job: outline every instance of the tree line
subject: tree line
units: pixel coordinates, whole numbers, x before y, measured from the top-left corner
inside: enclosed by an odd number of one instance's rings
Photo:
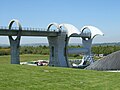
[[[49,46],[35,46],[37,47],[31,46],[21,46],[20,49],[20,54],[38,54],[45,55],[49,55]],[[115,46],[111,46],[105,45],[107,46],[96,45],[98,46],[93,46],[92,49],[92,53],[95,54],[102,54],[107,55],[113,52],[120,50],[120,46],[117,46],[113,45]],[[0,47],[0,55],[10,55],[10,47]],[[70,46],[67,48],[79,48],[83,47],[79,45],[77,46]]]
[[[98,45],[100,46],[93,46],[92,49],[92,53],[95,54],[102,54],[107,55],[117,51],[120,50],[120,46],[112,45],[114,46],[107,46],[109,45],[104,46]]]

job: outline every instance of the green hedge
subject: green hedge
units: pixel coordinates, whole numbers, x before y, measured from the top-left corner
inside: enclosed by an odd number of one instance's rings
[[[29,46],[23,46],[21,47],[20,48],[20,54],[38,54],[45,55],[49,55],[49,47],[47,46],[35,46],[37,47]],[[116,51],[120,50],[120,46],[93,46],[92,49],[92,53],[95,54],[105,54],[106,55]],[[10,53],[10,47],[3,47],[5,48],[1,47],[0,48],[0,55],[9,55]],[[79,48],[82,46],[70,46],[67,48]],[[71,54],[71,55],[68,56],[76,57],[80,55]]]

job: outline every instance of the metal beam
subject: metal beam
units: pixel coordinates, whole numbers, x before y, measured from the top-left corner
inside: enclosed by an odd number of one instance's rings
[[[69,49],[68,50],[68,54],[77,54],[89,52],[88,51],[86,48],[71,48]]]
[[[83,34],[74,34],[69,37],[81,37],[86,38],[90,38],[92,36],[89,34],[85,34],[81,33]]]
[[[60,32],[48,31],[34,31],[26,30],[22,30],[21,32],[21,36],[59,36],[60,34]],[[18,30],[12,30],[4,29],[0,29],[0,36],[17,36]]]

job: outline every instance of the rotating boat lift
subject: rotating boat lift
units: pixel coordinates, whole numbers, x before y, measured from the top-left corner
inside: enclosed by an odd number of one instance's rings
[[[70,24],[62,23],[64,24],[50,23],[47,27],[47,29],[39,29],[23,28],[22,27],[19,21],[15,19],[12,19],[8,25],[8,28],[0,28],[0,36],[8,36],[10,44],[11,50],[11,64],[20,64],[19,54],[20,50],[19,51],[20,43],[21,36],[47,36],[49,44],[50,51],[49,66],[64,67],[70,67],[68,59],[68,54],[78,54],[83,53],[84,55],[82,59],[82,61],[79,65],[73,64],[73,67],[77,67],[86,65],[86,62],[93,63],[94,61],[91,54],[91,50],[92,42],[95,36],[99,35],[103,35],[103,33],[97,28],[93,26],[85,26],[80,30],[78,29],[74,26]],[[70,37],[81,37],[82,41],[83,48],[79,48],[75,49],[76,48],[68,49],[68,44]],[[15,24],[16,22],[18,29],[13,29],[12,26],[14,22]],[[56,27],[55,31],[51,31],[52,26]],[[11,36],[17,36],[16,39],[15,39]],[[91,32],[86,32],[87,29],[91,30],[89,31]]]
[[[93,26],[85,26],[80,30],[78,29],[74,26],[70,24],[64,24],[66,23],[60,24],[54,23],[50,23],[47,28],[48,32],[49,30],[52,26],[55,26],[57,31],[61,32],[61,35],[60,35],[56,37],[54,37],[48,36],[49,45],[50,49],[50,57],[49,66],[55,66],[66,67],[70,67],[68,60],[68,54],[78,54],[82,53],[84,54],[81,62],[79,65],[73,64],[72,68],[73,67],[79,67],[88,65],[86,63],[86,62],[90,62],[88,63],[90,64],[94,62],[91,52],[91,50],[92,42],[95,36],[100,35],[104,35],[99,29]],[[75,49],[77,48],[68,49],[68,44],[70,37],[80,37],[82,38],[82,42],[83,48],[79,48]],[[88,29],[91,31],[86,33],[86,29]],[[67,30],[63,30],[62,27],[66,29]]]

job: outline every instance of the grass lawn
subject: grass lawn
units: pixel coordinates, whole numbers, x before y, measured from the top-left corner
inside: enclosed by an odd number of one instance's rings
[[[120,73],[109,72],[95,71],[78,69],[68,68],[64,68],[43,66],[33,66],[23,65],[5,64],[5,62],[9,60],[10,56],[0,56],[0,90],[120,90],[120,84],[119,86],[120,80]],[[31,60],[31,58],[36,59],[38,59],[39,55],[36,55],[36,57],[31,55],[22,55],[21,58],[24,61],[29,60],[27,59]],[[46,55],[45,59],[47,57]]]
[[[48,60],[49,58],[49,56],[48,55],[44,55],[34,54],[22,54],[24,55],[20,55],[20,61],[23,62],[27,61],[27,62],[31,61],[40,60]],[[4,56],[0,56],[0,64],[10,64],[10,55],[6,55]]]
[[[22,65],[15,65],[5,64],[1,64],[0,67],[0,90],[120,90],[120,84],[119,86],[120,80],[120,73],[106,72],[94,71],[90,71],[78,69],[67,68],[49,67],[41,67]]]
[[[26,60],[26,62],[40,60],[49,60],[49,55],[45,55],[35,54],[22,54],[24,55],[20,55],[20,62],[25,62]],[[0,56],[0,64],[10,64],[10,55],[3,55],[5,56]],[[69,57],[69,59],[75,59],[74,57]],[[77,57],[76,59],[81,58],[82,57]]]
[[[25,55],[20,55],[20,60],[21,62],[26,61],[30,61],[43,60],[48,60],[49,59],[49,55],[45,55],[33,54],[23,54]]]

